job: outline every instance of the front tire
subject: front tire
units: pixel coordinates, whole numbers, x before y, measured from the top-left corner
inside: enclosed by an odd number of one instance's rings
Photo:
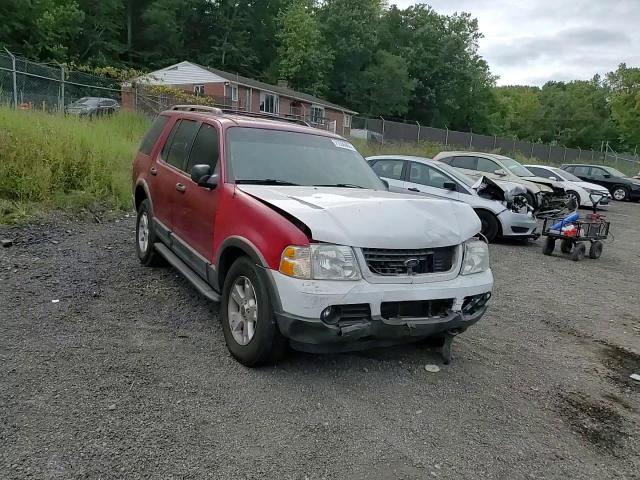
[[[543,246],[543,254],[548,256],[552,254],[555,248],[555,238],[551,237],[552,236],[547,236],[545,239]]]
[[[261,279],[257,266],[247,257],[241,257],[233,263],[225,278],[222,293],[222,302],[220,312],[225,340],[228,348],[233,357],[247,367],[257,367],[273,362],[282,356],[286,349],[287,343],[279,330],[266,286]]]
[[[143,200],[138,208],[136,224],[136,252],[141,263],[145,266],[160,266],[164,264],[164,258],[160,256],[153,246],[158,240],[154,231],[150,203],[148,199]]]
[[[570,204],[576,205],[574,206],[576,207],[572,210],[577,210],[581,205],[580,195],[577,192],[573,191],[568,191],[567,194],[568,195]]]
[[[627,201],[629,197],[629,193],[627,189],[624,187],[615,187],[612,192],[612,197],[613,195],[614,200],[622,202],[623,201]]]
[[[476,212],[481,222],[481,232],[486,238],[489,243],[493,242],[499,233],[499,224],[497,219],[492,213],[485,211],[480,210]]]
[[[576,262],[581,260],[585,257],[586,247],[584,243],[577,243],[575,247],[570,256],[571,260],[576,261]]]

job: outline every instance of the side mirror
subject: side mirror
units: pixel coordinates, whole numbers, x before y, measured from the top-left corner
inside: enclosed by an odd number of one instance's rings
[[[443,188],[450,191],[457,191],[457,187],[456,183],[448,181],[443,183]]]
[[[549,176],[551,177],[547,177],[551,180],[556,181],[558,180],[557,177],[553,176]]]
[[[606,173],[602,176],[605,178],[611,178],[611,174]]]
[[[499,176],[505,176],[507,175],[505,171],[502,169],[498,169],[494,171],[495,174]]]
[[[384,179],[380,179],[383,184],[384,184],[388,191],[389,188],[389,184],[388,181]]]
[[[218,175],[211,173],[211,166],[204,164],[201,164],[192,166],[191,174],[191,178],[198,186],[206,188],[213,189],[217,187],[218,181]]]

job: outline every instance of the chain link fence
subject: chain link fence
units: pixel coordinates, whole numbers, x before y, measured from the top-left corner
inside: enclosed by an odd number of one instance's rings
[[[117,80],[69,70],[63,65],[46,64],[36,63],[5,50],[0,52],[0,104],[8,105],[18,109],[47,111],[52,113],[64,111],[66,106],[84,97],[106,98],[121,102],[121,89]]]
[[[600,163],[614,167],[626,173],[636,175],[640,170],[640,160],[637,154],[620,154],[613,151],[604,141],[600,151],[569,148],[562,146],[522,141],[512,138],[493,136],[422,126],[418,123],[405,123],[385,120],[381,118],[367,118],[357,117],[352,120],[351,135],[377,144],[417,144],[425,142],[442,144],[446,150],[473,150],[498,153],[515,156],[522,156],[535,162],[553,165],[560,165],[564,163]]]

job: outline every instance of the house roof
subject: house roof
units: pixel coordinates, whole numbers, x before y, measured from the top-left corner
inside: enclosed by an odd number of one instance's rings
[[[235,83],[252,88],[268,91],[299,100],[328,107],[337,110],[352,114],[356,114],[357,112],[308,94],[296,91],[289,88],[270,84],[242,76],[217,69],[198,65],[199,66],[217,75]]]
[[[315,104],[350,114],[356,114],[357,112],[314,96],[285,87],[270,84],[217,69],[196,64],[192,62],[184,61],[150,73],[138,78],[137,81],[145,81],[150,84],[175,85],[197,83],[205,83],[227,81],[243,86],[273,93],[309,103]]]

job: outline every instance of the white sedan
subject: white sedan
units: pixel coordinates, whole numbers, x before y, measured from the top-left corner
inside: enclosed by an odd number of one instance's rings
[[[579,207],[589,207],[593,205],[590,195],[592,193],[602,195],[602,199],[598,205],[605,205],[609,204],[611,197],[610,193],[605,187],[592,183],[586,182],[577,177],[569,172],[556,167],[537,165],[525,165],[525,167],[537,176],[561,182],[569,195],[575,198]]]

